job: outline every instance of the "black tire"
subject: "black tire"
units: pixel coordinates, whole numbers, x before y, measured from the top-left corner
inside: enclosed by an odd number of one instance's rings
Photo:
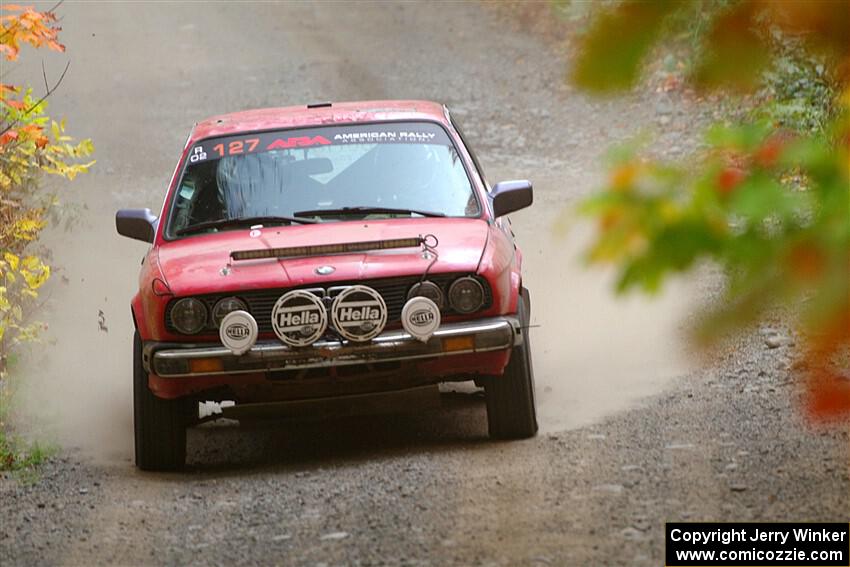
[[[489,434],[493,439],[518,439],[534,437],[538,430],[534,389],[534,380],[528,329],[530,321],[530,294],[523,288],[519,299],[518,316],[522,324],[523,344],[513,348],[510,360],[503,375],[488,378],[485,384]]]
[[[159,471],[177,470],[185,466],[186,452],[186,430],[189,416],[190,400],[185,399],[167,400],[156,397],[148,388],[148,375],[144,369],[142,361],[142,343],[137,331],[134,336],[134,410],[135,456],[136,466],[142,470]]]

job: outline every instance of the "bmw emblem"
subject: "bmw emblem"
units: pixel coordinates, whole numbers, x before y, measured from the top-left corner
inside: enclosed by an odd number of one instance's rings
[[[335,270],[336,269],[332,266],[328,265],[322,265],[324,266],[320,266],[315,269],[315,273],[319,275],[328,275],[332,274]]]

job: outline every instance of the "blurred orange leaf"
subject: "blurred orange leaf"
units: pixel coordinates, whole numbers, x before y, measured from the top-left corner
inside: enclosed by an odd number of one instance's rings
[[[664,19],[681,7],[681,3],[656,0],[627,0],[599,15],[583,40],[573,72],[573,79],[576,84],[591,91],[602,92],[626,89],[634,85],[639,76],[641,65],[661,30]]]
[[[759,73],[769,62],[769,53],[763,41],[756,32],[755,17],[757,13],[757,5],[752,2],[742,2],[715,19],[711,30],[706,39],[704,54],[695,72],[695,79],[698,85],[704,88],[712,88],[720,86],[731,87],[740,90],[751,90],[757,86],[760,80]]]

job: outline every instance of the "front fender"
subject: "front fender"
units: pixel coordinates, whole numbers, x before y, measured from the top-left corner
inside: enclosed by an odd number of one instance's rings
[[[499,226],[492,224],[488,237],[478,268],[478,273],[487,279],[492,289],[494,313],[502,315],[513,314],[517,312],[519,290],[522,282],[521,269],[521,255],[511,239],[507,236]]]
[[[139,277],[139,290],[131,301],[131,308],[135,326],[142,340],[162,340],[165,336],[164,319],[165,307],[169,299],[173,296],[160,267],[158,259],[157,248],[153,247],[146,256]]]

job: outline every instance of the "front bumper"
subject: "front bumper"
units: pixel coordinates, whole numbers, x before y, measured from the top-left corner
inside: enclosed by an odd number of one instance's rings
[[[318,341],[309,347],[293,348],[276,341],[259,341],[245,354],[238,356],[225,347],[193,344],[146,342],[142,353],[145,370],[162,378],[225,375],[317,368],[385,362],[427,359],[456,355],[505,350],[523,343],[522,325],[514,316],[498,317],[443,324],[426,343],[421,342],[402,330],[384,332],[368,343],[360,344],[338,341]]]

